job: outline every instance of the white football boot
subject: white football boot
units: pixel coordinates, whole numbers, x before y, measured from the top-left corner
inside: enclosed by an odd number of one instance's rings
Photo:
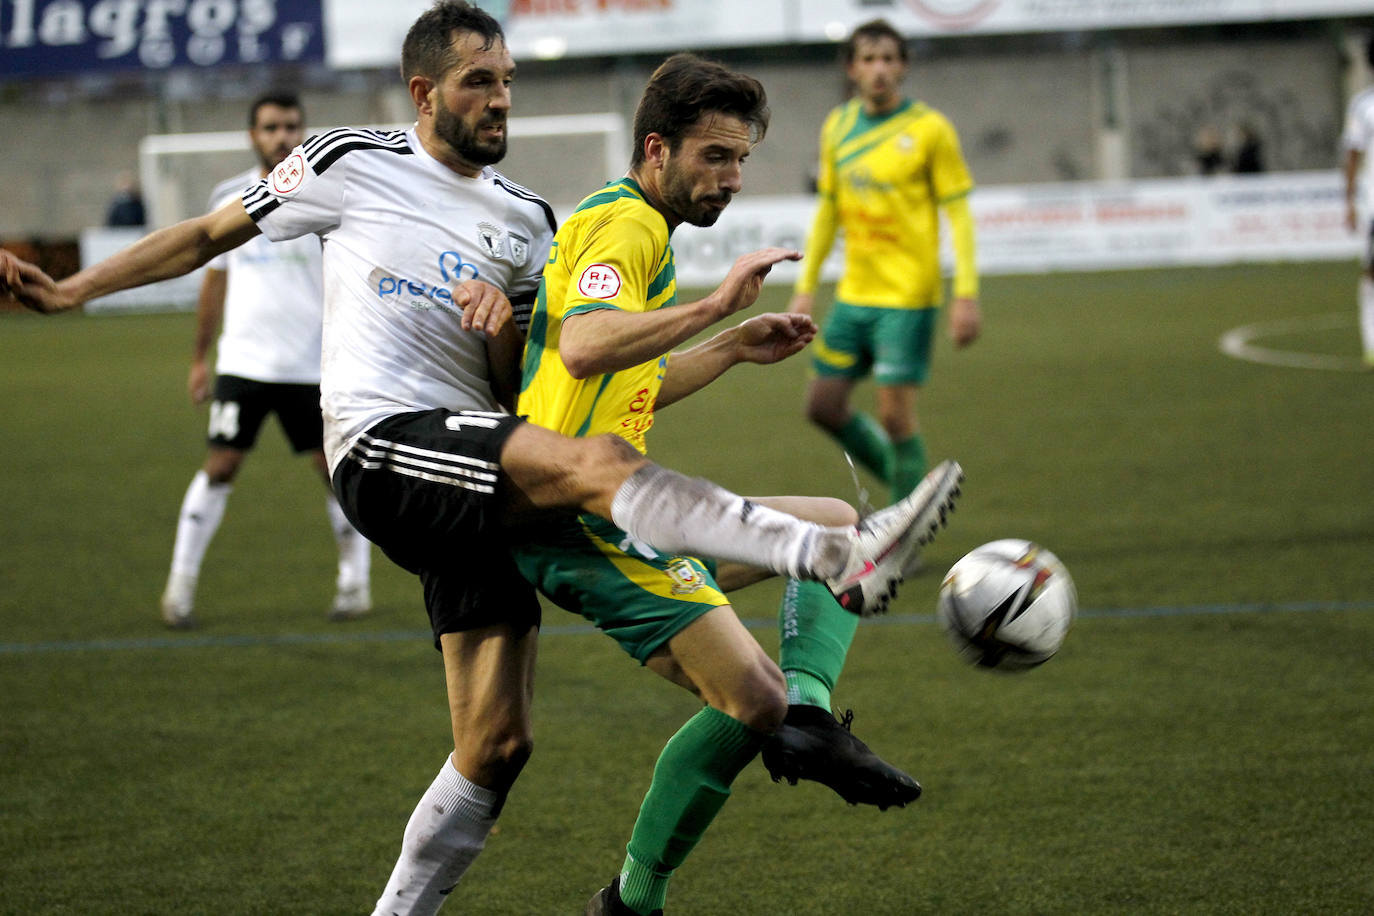
[[[862,519],[853,532],[849,560],[842,574],[825,582],[841,606],[852,613],[866,617],[884,613],[915,552],[923,545],[931,541],[952,510],[964,476],[960,464],[948,459],[936,467],[903,499]]]
[[[342,622],[357,619],[369,613],[372,609],[369,586],[365,583],[351,586],[339,586],[328,615],[329,621]]]
[[[198,625],[194,613],[194,604],[197,581],[196,577],[175,573],[170,574],[160,601],[162,619],[169,628],[181,630],[193,629]]]

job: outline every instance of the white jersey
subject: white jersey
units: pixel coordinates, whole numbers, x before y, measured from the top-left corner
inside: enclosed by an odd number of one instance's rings
[[[323,239],[325,305],[321,388],[326,450],[331,471],[363,432],[380,420],[399,413],[432,409],[500,411],[490,388],[485,336],[462,330],[451,290],[459,282],[476,277],[503,290],[517,307],[517,320],[525,327],[555,229],[552,210],[543,200],[487,167],[475,179],[459,175],[426,153],[413,129],[403,132],[341,128],[310,138],[261,181],[242,193],[245,207],[264,235],[276,241],[315,232]]]
[[[1366,216],[1374,212],[1374,148],[1374,103],[1374,86],[1355,95],[1349,103],[1342,138],[1342,148],[1347,151],[1354,150],[1363,154],[1360,177],[1360,203]]]
[[[243,245],[212,260],[208,267],[228,273],[221,331],[217,345],[216,373],[272,383],[317,384],[320,380],[321,331],[323,291],[320,240],[311,236],[275,243],[259,235]],[[261,177],[256,168],[216,185],[209,202],[212,210],[237,197]]]

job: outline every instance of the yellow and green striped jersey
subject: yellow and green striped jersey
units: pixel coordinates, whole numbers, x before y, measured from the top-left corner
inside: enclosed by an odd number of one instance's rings
[[[601,309],[646,312],[673,305],[676,300],[675,270],[669,229],[663,216],[646,202],[638,184],[626,177],[585,198],[555,235],[536,300],[528,332],[517,412],[537,424],[574,437],[611,433],[619,434],[642,452],[646,450],[645,435],[653,423],[654,406],[664,375],[668,356],[615,372],[578,380],[568,372],[558,352],[562,322],[570,316]]]
[[[844,234],[844,271],[835,298],[851,304],[917,308],[937,305],[941,300],[938,209],[966,197],[974,186],[952,125],[939,111],[909,99],[892,112],[874,118],[865,113],[858,98],[832,110],[822,127],[818,184],[820,201],[797,291],[813,292],[838,227]],[[968,251],[957,251],[956,295],[977,296],[971,244]]]

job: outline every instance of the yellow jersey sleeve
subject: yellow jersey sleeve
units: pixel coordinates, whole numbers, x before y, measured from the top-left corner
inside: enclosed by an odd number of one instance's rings
[[[557,232],[537,297],[527,340],[517,411],[533,422],[572,437],[611,433],[620,435],[642,452],[646,450],[645,435],[652,425],[654,404],[663,378],[666,358],[585,379],[575,379],[567,370],[558,351],[563,322],[587,312],[603,309],[648,311],[675,303],[675,272],[667,225],[662,216],[645,202],[637,186],[627,178],[587,198]]]

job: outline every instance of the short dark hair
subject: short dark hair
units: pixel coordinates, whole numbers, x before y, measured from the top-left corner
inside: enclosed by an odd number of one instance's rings
[[[1374,33],[1373,33],[1366,39],[1365,53],[1366,61],[1372,66],[1374,66]]]
[[[908,60],[908,50],[906,42],[900,32],[884,19],[879,18],[857,25],[843,47],[842,57],[846,66],[854,61],[860,41],[870,42],[888,38],[896,42],[903,63]]]
[[[401,62],[401,76],[407,82],[417,75],[437,80],[458,62],[452,48],[455,32],[470,32],[483,37],[482,50],[487,50],[497,43],[504,43],[504,34],[499,22],[490,15],[465,0],[438,0],[433,7],[421,15],[411,26],[403,43]]]
[[[668,58],[652,75],[636,110],[633,125],[635,147],[630,167],[641,165],[645,158],[644,143],[650,132],[663,136],[670,150],[677,150],[682,139],[706,113],[722,113],[738,117],[750,125],[754,143],[760,141],[766,132],[770,116],[765,89],[758,80],[692,54],[680,53]]]
[[[258,113],[262,107],[269,105],[300,111],[304,114],[302,105],[297,95],[293,92],[282,90],[274,90],[262,94],[255,99],[250,108],[248,123],[250,128],[255,127]]]

